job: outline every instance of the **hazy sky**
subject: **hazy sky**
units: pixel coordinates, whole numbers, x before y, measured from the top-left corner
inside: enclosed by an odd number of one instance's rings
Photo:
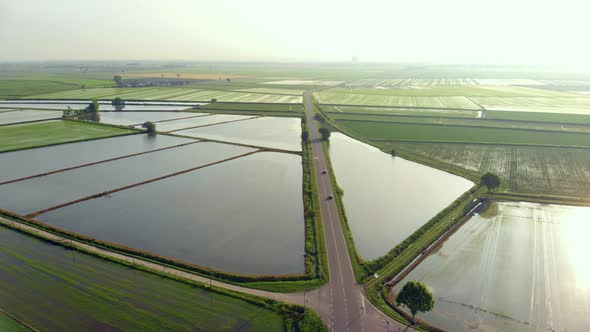
[[[313,61],[350,61],[352,55],[360,56],[361,61],[469,63],[491,63],[588,65],[590,61],[590,1],[557,0],[553,1],[533,0],[374,0],[352,1],[303,0],[297,1],[263,0],[0,0],[0,61],[26,60],[114,59],[242,60]]]

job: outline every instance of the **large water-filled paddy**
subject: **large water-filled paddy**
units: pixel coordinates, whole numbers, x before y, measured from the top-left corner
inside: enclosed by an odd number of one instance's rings
[[[454,175],[383,153],[378,149],[339,133],[333,133],[330,139],[329,150],[330,156],[338,184],[344,191],[343,200],[350,229],[359,253],[364,259],[369,260],[384,255],[466,191],[473,186],[473,182]]]
[[[61,113],[53,111],[24,110],[20,111],[0,112],[0,125],[16,123],[46,120],[53,119],[57,119],[61,118]]]
[[[446,242],[397,285],[397,290],[408,280],[417,280],[426,284],[434,294],[436,303],[433,312],[421,315],[427,321],[449,331],[590,331],[590,268],[587,255],[590,250],[588,238],[590,231],[590,208],[517,202],[494,203],[482,216],[476,215],[463,226]]]
[[[0,163],[2,171],[0,175],[0,182],[11,180],[89,163],[162,148],[192,142],[192,139],[161,135],[130,135],[128,136],[116,137],[75,143],[71,143],[39,148],[4,153],[0,153]]]
[[[23,214],[27,214],[88,196],[155,178],[176,172],[219,161],[231,157],[254,151],[253,149],[230,145],[204,142],[199,142],[192,144],[166,150],[159,151],[75,169],[66,172],[62,172],[3,185],[0,186],[0,208]],[[152,200],[158,200],[157,195]]]
[[[237,273],[258,274],[287,274],[304,272],[304,225],[302,195],[302,178],[301,157],[296,155],[264,152],[248,156],[130,189],[115,193],[110,196],[87,201],[40,215],[38,219],[61,228],[188,262]]]
[[[185,130],[176,132],[177,134],[231,142],[294,151],[301,151],[301,118],[262,117],[255,119],[229,123],[221,125]]]

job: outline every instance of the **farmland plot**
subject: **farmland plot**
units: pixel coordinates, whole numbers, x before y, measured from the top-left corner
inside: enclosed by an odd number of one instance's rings
[[[110,127],[70,121],[48,121],[46,122],[3,126],[0,132],[0,152],[10,150],[27,148],[44,145],[54,144],[120,135],[131,134],[135,131]]]
[[[127,135],[127,136],[107,138],[82,142],[63,144],[52,146],[4,153],[0,153],[0,165],[2,165],[2,172],[0,172],[0,182],[21,178],[38,174],[95,162],[137,153],[145,152],[195,141],[191,139],[162,135]]]
[[[586,133],[532,130],[503,128],[483,127],[431,124],[377,122],[354,120],[341,120],[337,122],[354,133],[370,139],[382,141],[393,141],[438,142],[469,143],[528,145],[583,147],[590,147],[590,135]]]
[[[177,131],[189,128],[214,125],[223,124],[227,122],[238,121],[257,118],[255,117],[239,115],[215,114],[217,115],[210,115],[193,117],[185,119],[181,119],[177,120],[160,122],[156,123],[156,127],[158,131],[163,132],[168,132]]]
[[[379,106],[420,107],[423,108],[440,108],[463,109],[481,109],[478,105],[474,103],[467,98],[461,96],[441,97],[400,96],[390,95],[358,94],[352,94],[325,92],[321,92],[315,94],[320,104],[356,105]]]
[[[211,139],[230,142],[294,151],[301,151],[301,118],[296,118],[263,117],[253,119],[206,127],[177,131],[176,134],[189,136],[199,138]]]
[[[302,95],[304,91],[304,90],[289,89],[267,88],[247,88],[249,89],[245,89],[235,90],[240,92],[257,93],[279,94],[290,95]]]
[[[237,331],[283,331],[283,319],[277,313],[242,300],[217,293],[130,268],[43,241],[0,226],[0,307],[36,328],[45,331],[81,331],[104,330],[139,331]],[[5,330],[0,317],[0,329]]]
[[[0,207],[21,214],[27,214],[72,201],[81,198],[137,183],[180,171],[215,162],[253,151],[253,149],[215,143],[202,142],[184,146],[126,158],[35,178],[3,185],[0,186]]]
[[[40,215],[38,219],[55,226],[101,239],[187,262],[235,273],[250,274],[295,274],[304,272],[304,223],[302,193],[302,176],[301,157],[293,154],[262,152],[147,184],[62,208]],[[200,153],[193,153],[191,158],[196,158]]]
[[[45,120],[54,119],[61,119],[61,112],[47,111],[23,110],[22,111],[4,112],[0,112],[0,125],[16,123],[23,122],[28,122]]]
[[[196,116],[208,114],[206,113],[174,112],[128,112],[124,111],[122,112],[99,112],[101,123],[126,126],[132,126],[142,124],[147,121],[155,122]],[[155,129],[160,129],[157,125]]]
[[[590,98],[578,97],[475,97],[472,99],[486,109],[491,110],[523,111],[546,112],[556,112],[582,114],[590,114]]]
[[[511,146],[463,144],[407,143],[398,142],[392,145],[432,159],[459,166],[466,169],[483,173],[488,171],[499,175],[502,179],[504,188],[519,192],[543,194],[578,196],[585,196],[590,194],[590,150],[585,149]]]
[[[302,99],[300,96],[269,94],[222,91],[191,89],[192,88],[106,88],[102,89],[92,89],[80,90],[36,96],[33,98],[56,99],[91,99],[95,98],[100,99],[112,99],[119,97],[128,100],[164,100],[187,101],[208,101],[214,98],[221,102],[249,102],[253,103],[257,102],[268,103],[301,103]]]
[[[430,287],[436,300],[433,311],[421,316],[429,322],[448,331],[516,331],[520,332],[539,331],[586,331],[590,329],[590,272],[585,254],[590,248],[586,236],[590,228],[588,222],[590,208],[515,202],[494,202],[489,211],[481,215],[476,215],[396,286],[397,291],[408,280],[418,280]]]

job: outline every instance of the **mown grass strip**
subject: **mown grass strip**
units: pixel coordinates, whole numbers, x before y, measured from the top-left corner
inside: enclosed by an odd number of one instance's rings
[[[141,133],[141,131],[107,126],[103,126],[86,123],[60,120],[32,124],[3,126],[0,132],[0,152],[4,152],[48,146],[66,143],[84,141],[109,137],[136,134]]]

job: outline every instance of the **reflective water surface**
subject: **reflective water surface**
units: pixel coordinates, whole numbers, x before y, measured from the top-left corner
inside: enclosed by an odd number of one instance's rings
[[[369,260],[382,256],[401,242],[467,190],[473,186],[472,182],[463,178],[397,157],[393,157],[371,146],[339,133],[333,133],[330,139],[329,151],[337,182],[344,192],[343,201],[354,241],[359,253],[364,259]]]
[[[302,174],[301,157],[296,155],[266,152],[252,155],[120,192],[101,198],[91,200],[40,215],[38,219],[59,227],[113,242],[193,263],[237,273],[256,274],[287,274],[304,272],[304,226],[302,192]]]
[[[436,252],[431,255],[398,285],[397,290],[408,280],[417,280],[426,284],[434,292],[436,304],[433,311],[421,316],[429,322],[450,331],[590,331],[590,264],[587,255],[590,251],[590,208],[518,202],[498,202],[482,215],[476,215],[463,226]]]

